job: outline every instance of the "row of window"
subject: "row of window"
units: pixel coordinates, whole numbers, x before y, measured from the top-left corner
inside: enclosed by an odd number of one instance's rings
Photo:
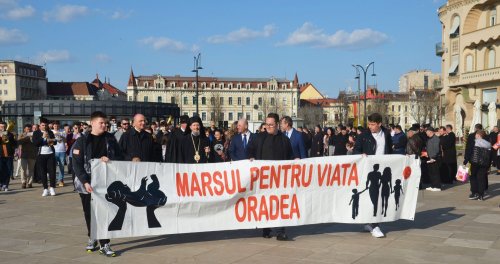
[[[3,90],[3,95],[8,95],[8,90]],[[0,95],[2,95],[2,90],[0,90]]]
[[[8,84],[8,83],[7,79],[3,79],[3,84]],[[0,84],[2,84],[2,82],[0,79]]]
[[[460,28],[461,24],[460,17],[459,15],[454,15],[452,19],[451,29],[450,30],[449,34],[452,38],[456,37],[460,35]],[[491,27],[496,25],[497,19],[497,13],[496,6],[494,6],[489,10],[487,12],[487,18],[488,20],[486,24],[487,27]]]
[[[219,83],[217,86],[215,83],[211,83],[208,87],[207,83],[204,82],[199,85],[203,89],[207,89],[205,88],[209,87],[213,89],[217,88],[222,89],[226,88],[231,89],[235,88],[239,89],[243,88],[242,84],[236,84],[236,86],[235,86],[231,83],[227,84],[223,83]],[[182,84],[182,88],[186,89],[188,88],[196,88],[197,85],[196,82],[191,83],[191,86],[189,87],[189,83],[185,82]],[[165,87],[164,83],[160,82],[155,82],[154,85],[155,88],[160,89],[165,88]],[[177,83],[173,82],[170,82],[168,86],[168,87],[173,88],[177,88]],[[270,89],[271,90],[275,90],[277,89],[277,85],[272,84],[266,87]],[[143,87],[145,88],[149,88],[151,83],[147,82],[147,81],[143,83]],[[251,89],[251,85],[248,83],[243,86],[247,89]],[[289,86],[286,84],[282,84],[281,87],[283,89],[287,89]],[[257,89],[261,89],[263,88],[263,84],[257,84]]]
[[[236,113],[234,112],[221,112],[220,114],[219,112],[219,116],[218,120],[223,120],[234,121],[243,118],[243,113],[241,112]],[[208,114],[207,112],[201,112],[201,117],[202,121],[214,121],[216,120],[215,116],[215,112],[210,112],[210,120],[207,120]],[[251,121],[251,113],[246,112],[245,117],[247,121]],[[258,116],[258,120],[263,120],[263,113],[259,111]],[[189,115],[189,112],[183,112],[183,115]],[[193,116],[197,113],[193,112],[192,114]],[[227,119],[225,118],[227,113]]]
[[[31,76],[36,77],[38,76],[37,70],[26,68],[21,67],[18,69],[20,74],[23,75]]]
[[[8,71],[8,67],[6,66],[2,66],[4,67],[0,67],[0,73],[7,73]]]
[[[495,49],[491,48],[487,49],[486,49],[485,53],[484,68],[482,69],[492,69],[496,67],[496,53]],[[466,70],[462,72],[470,72],[479,70],[477,66],[477,64],[474,59],[475,59],[473,54],[468,54],[466,55],[465,56],[465,66],[464,64],[465,69]],[[459,55],[455,55],[451,56],[451,62],[449,70],[449,75],[453,76],[457,74],[458,73],[459,65]]]
[[[218,102],[221,106],[225,104],[225,97],[219,97]],[[201,97],[201,104],[206,106],[208,97]],[[183,99],[183,105],[189,105],[189,99],[186,95]],[[210,105],[216,105],[216,97],[210,97]],[[271,98],[268,102],[271,106],[275,106],[276,102],[275,98]],[[232,105],[234,104],[233,97],[228,97],[227,104]],[[264,100],[261,96],[258,99],[258,105],[261,106],[264,104]],[[236,105],[242,105],[242,97],[237,97]],[[251,104],[251,100],[250,97],[246,97],[246,101],[245,102],[247,106]],[[157,96],[157,102],[163,102],[163,96]],[[197,102],[197,98],[193,95],[192,100],[194,106]],[[176,97],[171,97],[170,103],[176,103]],[[145,102],[149,102],[149,97],[144,95],[143,100]],[[287,105],[288,99],[283,97],[283,105]],[[133,97],[129,95],[129,101],[133,101]],[[294,103],[295,106],[295,100]]]

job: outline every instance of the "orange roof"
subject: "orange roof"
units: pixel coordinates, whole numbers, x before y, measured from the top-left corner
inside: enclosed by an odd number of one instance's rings
[[[102,83],[102,88],[106,90],[110,93],[114,95],[115,94],[122,95],[126,95],[126,93],[125,93],[112,85],[108,83],[104,83],[103,85]]]
[[[324,99],[304,99],[300,100],[313,105],[330,106],[331,104],[336,103],[339,101],[336,99],[330,98],[326,98]]]

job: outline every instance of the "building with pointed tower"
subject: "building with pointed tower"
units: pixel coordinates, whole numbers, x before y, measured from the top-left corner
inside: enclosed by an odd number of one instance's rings
[[[296,118],[299,106],[300,90],[298,77],[296,73],[293,81],[285,78],[277,78],[273,77],[267,78],[227,77],[209,77],[199,76],[197,85],[195,77],[179,76],[181,75],[165,76],[160,74],[136,76],[131,68],[127,88],[127,101],[175,103],[179,106],[181,114],[192,116],[196,113],[196,86],[199,85],[199,114],[204,124],[208,125],[212,122],[218,125],[225,121],[229,124],[243,117],[253,123],[259,123],[264,121],[267,114],[271,112],[277,112],[280,116],[287,115]]]

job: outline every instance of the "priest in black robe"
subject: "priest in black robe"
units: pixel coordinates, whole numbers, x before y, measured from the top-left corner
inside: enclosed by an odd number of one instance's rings
[[[201,133],[202,128],[202,124],[201,119],[197,116],[190,118],[190,134],[182,138],[180,149],[180,163],[195,164],[208,163],[211,157],[210,143],[208,139]]]
[[[166,162],[175,163],[181,163],[180,151],[181,143],[185,137],[189,135],[190,131],[188,126],[189,118],[186,114],[180,117],[180,127],[175,129],[169,133],[169,138],[168,142],[167,149],[164,159]]]

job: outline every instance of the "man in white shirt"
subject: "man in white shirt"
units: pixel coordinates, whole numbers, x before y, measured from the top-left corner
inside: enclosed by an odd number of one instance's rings
[[[66,157],[66,135],[61,129],[60,131],[60,126],[59,122],[55,122],[53,125],[53,129],[52,131],[54,135],[56,140],[56,144],[54,145],[56,162],[57,166],[59,169],[59,173],[57,176],[58,187],[64,187],[64,169]]]

